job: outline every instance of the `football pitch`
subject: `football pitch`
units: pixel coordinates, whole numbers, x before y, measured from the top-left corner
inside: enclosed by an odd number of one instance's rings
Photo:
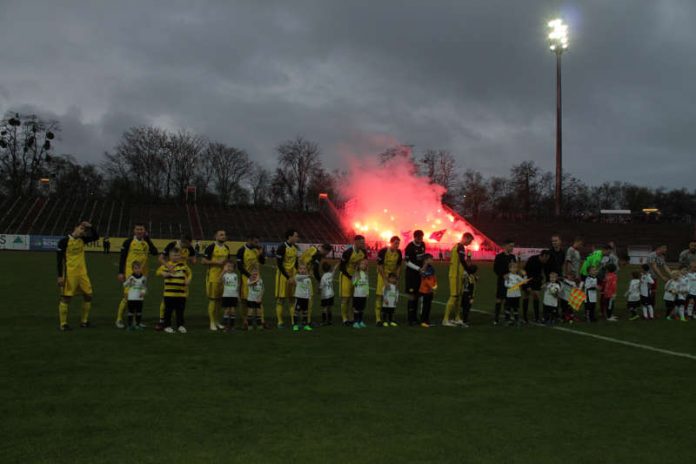
[[[121,286],[115,279],[118,255],[88,254],[87,262],[96,295],[91,316],[96,328],[79,329],[79,300],[72,302],[69,319],[73,332],[58,332],[54,253],[2,252],[0,258],[1,280],[0,349],[0,463],[257,463],[316,462],[395,463],[416,462],[521,463],[687,463],[696,460],[693,436],[696,411],[692,390],[696,381],[696,322],[644,321],[628,322],[622,297],[618,298],[618,323],[577,324],[559,329],[531,326],[519,328],[491,326],[494,280],[490,265],[482,264],[471,328],[376,328],[370,300],[366,330],[356,330],[336,325],[298,333],[282,330],[216,333],[208,332],[202,265],[194,266],[193,290],[187,309],[187,334],[121,331],[113,326]],[[145,303],[145,321],[152,327],[159,309],[161,281],[151,274],[150,294]],[[447,295],[447,268],[440,265],[437,272],[441,283],[432,321],[439,322]],[[264,267],[266,317],[275,315],[272,298],[273,267]],[[626,290],[627,269],[620,272],[619,296]],[[406,318],[404,299],[397,313],[400,323]],[[333,318],[341,317],[337,304]]]

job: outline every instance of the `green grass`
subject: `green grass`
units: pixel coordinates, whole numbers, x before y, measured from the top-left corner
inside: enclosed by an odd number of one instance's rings
[[[539,327],[511,328],[490,326],[490,316],[475,312],[471,329],[369,329],[358,331],[337,326],[296,334],[286,330],[225,334],[208,333],[201,265],[194,268],[194,287],[187,311],[187,335],[168,335],[150,330],[140,333],[118,331],[112,326],[120,291],[115,278],[117,257],[92,254],[87,257],[96,296],[93,311],[94,329],[60,333],[57,329],[57,298],[53,254],[0,252],[2,308],[0,312],[0,461],[4,463],[52,463],[345,462],[598,463],[692,463],[696,450],[692,437],[696,406],[691,400],[696,361],[624,346]],[[574,326],[578,330],[696,355],[696,323],[626,322]],[[483,264],[476,308],[488,310],[492,308],[493,282],[490,266]],[[145,312],[150,323],[156,317],[160,282],[154,277]],[[446,299],[446,268],[437,268],[444,287],[437,300]],[[77,327],[80,304],[72,304],[69,321]],[[436,303],[433,320],[437,321],[444,307]],[[268,287],[272,268],[263,270]],[[266,314],[272,315],[272,301],[268,297]]]

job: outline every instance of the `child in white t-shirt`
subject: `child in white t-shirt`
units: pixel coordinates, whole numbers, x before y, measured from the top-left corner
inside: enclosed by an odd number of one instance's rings
[[[264,284],[257,265],[253,265],[247,270],[250,274],[247,287],[246,303],[248,311],[248,318],[250,318],[252,322],[252,326],[255,328],[263,329],[265,325],[263,306],[262,304],[264,291]]]
[[[387,277],[387,284],[386,282],[383,289],[381,313],[382,327],[395,327],[398,325],[394,320],[394,315],[398,302],[399,297],[398,282],[398,276],[394,273],[389,273]]]
[[[144,298],[147,291],[147,278],[142,272],[142,264],[138,261],[132,262],[132,274],[124,281],[123,285],[128,291],[127,299],[128,321],[128,330],[143,330],[142,319],[142,314]]]
[[[293,321],[293,325],[292,330],[296,332],[302,329],[306,331],[311,331],[313,330],[308,320],[308,316],[309,304],[312,293],[312,279],[308,271],[307,266],[303,263],[299,263],[297,272],[295,276],[295,287],[294,291],[295,303],[294,314],[291,314]]]
[[[681,276],[680,272],[676,270],[670,272],[670,279],[665,283],[664,290],[663,298],[665,307],[666,315],[666,320],[672,320],[674,311],[675,311],[676,301],[679,283],[679,279]]]
[[[628,289],[625,294],[627,301],[627,306],[631,314],[628,320],[635,320],[639,318],[637,311],[641,303],[641,294],[640,290],[641,284],[641,273],[638,271],[632,271],[632,279],[630,280]]]
[[[588,270],[588,275],[581,284],[581,288],[585,291],[586,296],[585,307],[586,322],[596,322],[595,311],[596,305],[598,298],[598,279],[597,277],[598,271],[596,267],[590,267]]]
[[[691,262],[688,269],[688,272],[685,273],[685,279],[687,287],[687,291],[686,306],[687,314],[689,318],[696,317],[696,311],[694,311],[696,304],[696,262]]]
[[[322,313],[322,325],[332,325],[332,309],[334,304],[335,288],[334,290],[335,272],[338,267],[337,265],[332,268],[331,264],[328,262],[323,262],[321,267],[322,269],[322,274],[319,285]]]
[[[526,281],[524,277],[518,272],[518,263],[513,261],[509,265],[509,272],[504,277],[504,284],[506,289],[505,312],[505,317],[509,324],[515,323],[519,323],[519,306],[521,295],[521,287]]]
[[[222,289],[222,293],[221,306],[223,310],[223,324],[226,331],[232,330],[236,324],[236,309],[238,305],[239,295],[239,277],[236,271],[236,267],[235,263],[231,261],[226,261],[223,267],[223,273],[220,282]]]
[[[558,274],[552,271],[549,275],[549,281],[546,283],[543,301],[544,309],[543,317],[546,324],[555,324],[559,316],[559,299],[561,291],[561,286],[558,280]]]
[[[365,258],[358,263],[358,267],[353,276],[352,282],[353,284],[353,299],[354,319],[353,328],[365,328],[366,326],[363,319],[363,316],[369,294],[368,267],[368,263]]]
[[[642,272],[640,278],[640,297],[643,315],[643,318],[647,320],[654,320],[654,309],[652,305],[651,290],[652,287],[655,282],[651,274],[649,265],[645,264],[642,267]]]

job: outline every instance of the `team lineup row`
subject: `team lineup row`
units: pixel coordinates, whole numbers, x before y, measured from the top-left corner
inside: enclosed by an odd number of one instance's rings
[[[529,302],[533,305],[535,322],[555,323],[558,319],[571,323],[577,320],[576,311],[584,306],[586,320],[596,321],[595,308],[599,304],[602,315],[609,321],[617,320],[612,312],[616,291],[617,258],[609,245],[589,255],[583,262],[578,251],[583,244],[577,240],[565,252],[552,241],[552,247],[528,259],[523,270],[513,252],[514,242],[507,240],[493,263],[497,279],[494,324],[500,323],[501,308],[508,324],[528,323]],[[335,296],[334,282],[337,273],[342,324],[358,328],[365,328],[364,314],[369,294],[367,251],[364,238],[358,235],[344,252],[337,266],[323,260],[332,249],[330,245],[311,246],[302,253],[297,245],[299,234],[290,228],[276,251],[276,269],[273,288],[275,299],[276,327],[284,327],[284,313],[288,313],[292,330],[312,330],[313,282],[317,282],[323,324],[331,325]],[[165,281],[157,330],[186,332],[184,314],[192,273],[189,264],[196,263],[197,257],[188,236],[172,242],[160,253],[148,237],[144,225],[135,224],[132,237],[124,242],[120,253],[118,278],[125,290],[117,310],[116,327],[142,330],[142,307],[147,288],[148,256],[157,255],[160,265],[155,273]],[[229,330],[237,326],[267,327],[262,303],[264,283],[259,270],[266,260],[258,238],[252,235],[234,255],[226,244],[226,232],[220,229],[200,260],[206,267],[205,283],[210,331]],[[407,303],[408,325],[430,326],[430,311],[437,283],[431,255],[427,254],[422,231],[416,231],[402,254],[400,237],[394,237],[377,255],[377,284],[375,290],[375,322],[380,327],[396,326],[394,313],[399,301],[399,281],[403,270]],[[61,330],[70,330],[67,322],[68,306],[73,295],[83,295],[80,327],[89,327],[92,291],[85,260],[84,245],[98,239],[97,231],[87,222],[82,222],[58,244],[58,284],[60,288],[59,321]],[[467,249],[474,237],[466,232],[452,249],[449,268],[449,294],[442,325],[466,327],[474,299],[478,271]],[[626,295],[632,318],[637,318],[641,306],[645,320],[653,318],[657,276],[669,270],[663,260],[656,259],[640,274],[634,276]],[[677,310],[681,320],[692,313],[696,290],[696,265],[694,261],[694,268],[666,278],[665,299],[668,311]],[[543,287],[543,313],[539,310]]]

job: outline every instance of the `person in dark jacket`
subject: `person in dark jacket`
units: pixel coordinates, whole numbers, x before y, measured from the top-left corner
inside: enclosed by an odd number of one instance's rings
[[[494,323],[496,326],[499,322],[499,315],[507,294],[507,290],[504,283],[504,277],[509,271],[509,266],[511,262],[517,262],[517,258],[513,253],[514,241],[510,239],[503,241],[503,251],[495,256],[493,270],[497,277],[495,306],[494,317]]]

